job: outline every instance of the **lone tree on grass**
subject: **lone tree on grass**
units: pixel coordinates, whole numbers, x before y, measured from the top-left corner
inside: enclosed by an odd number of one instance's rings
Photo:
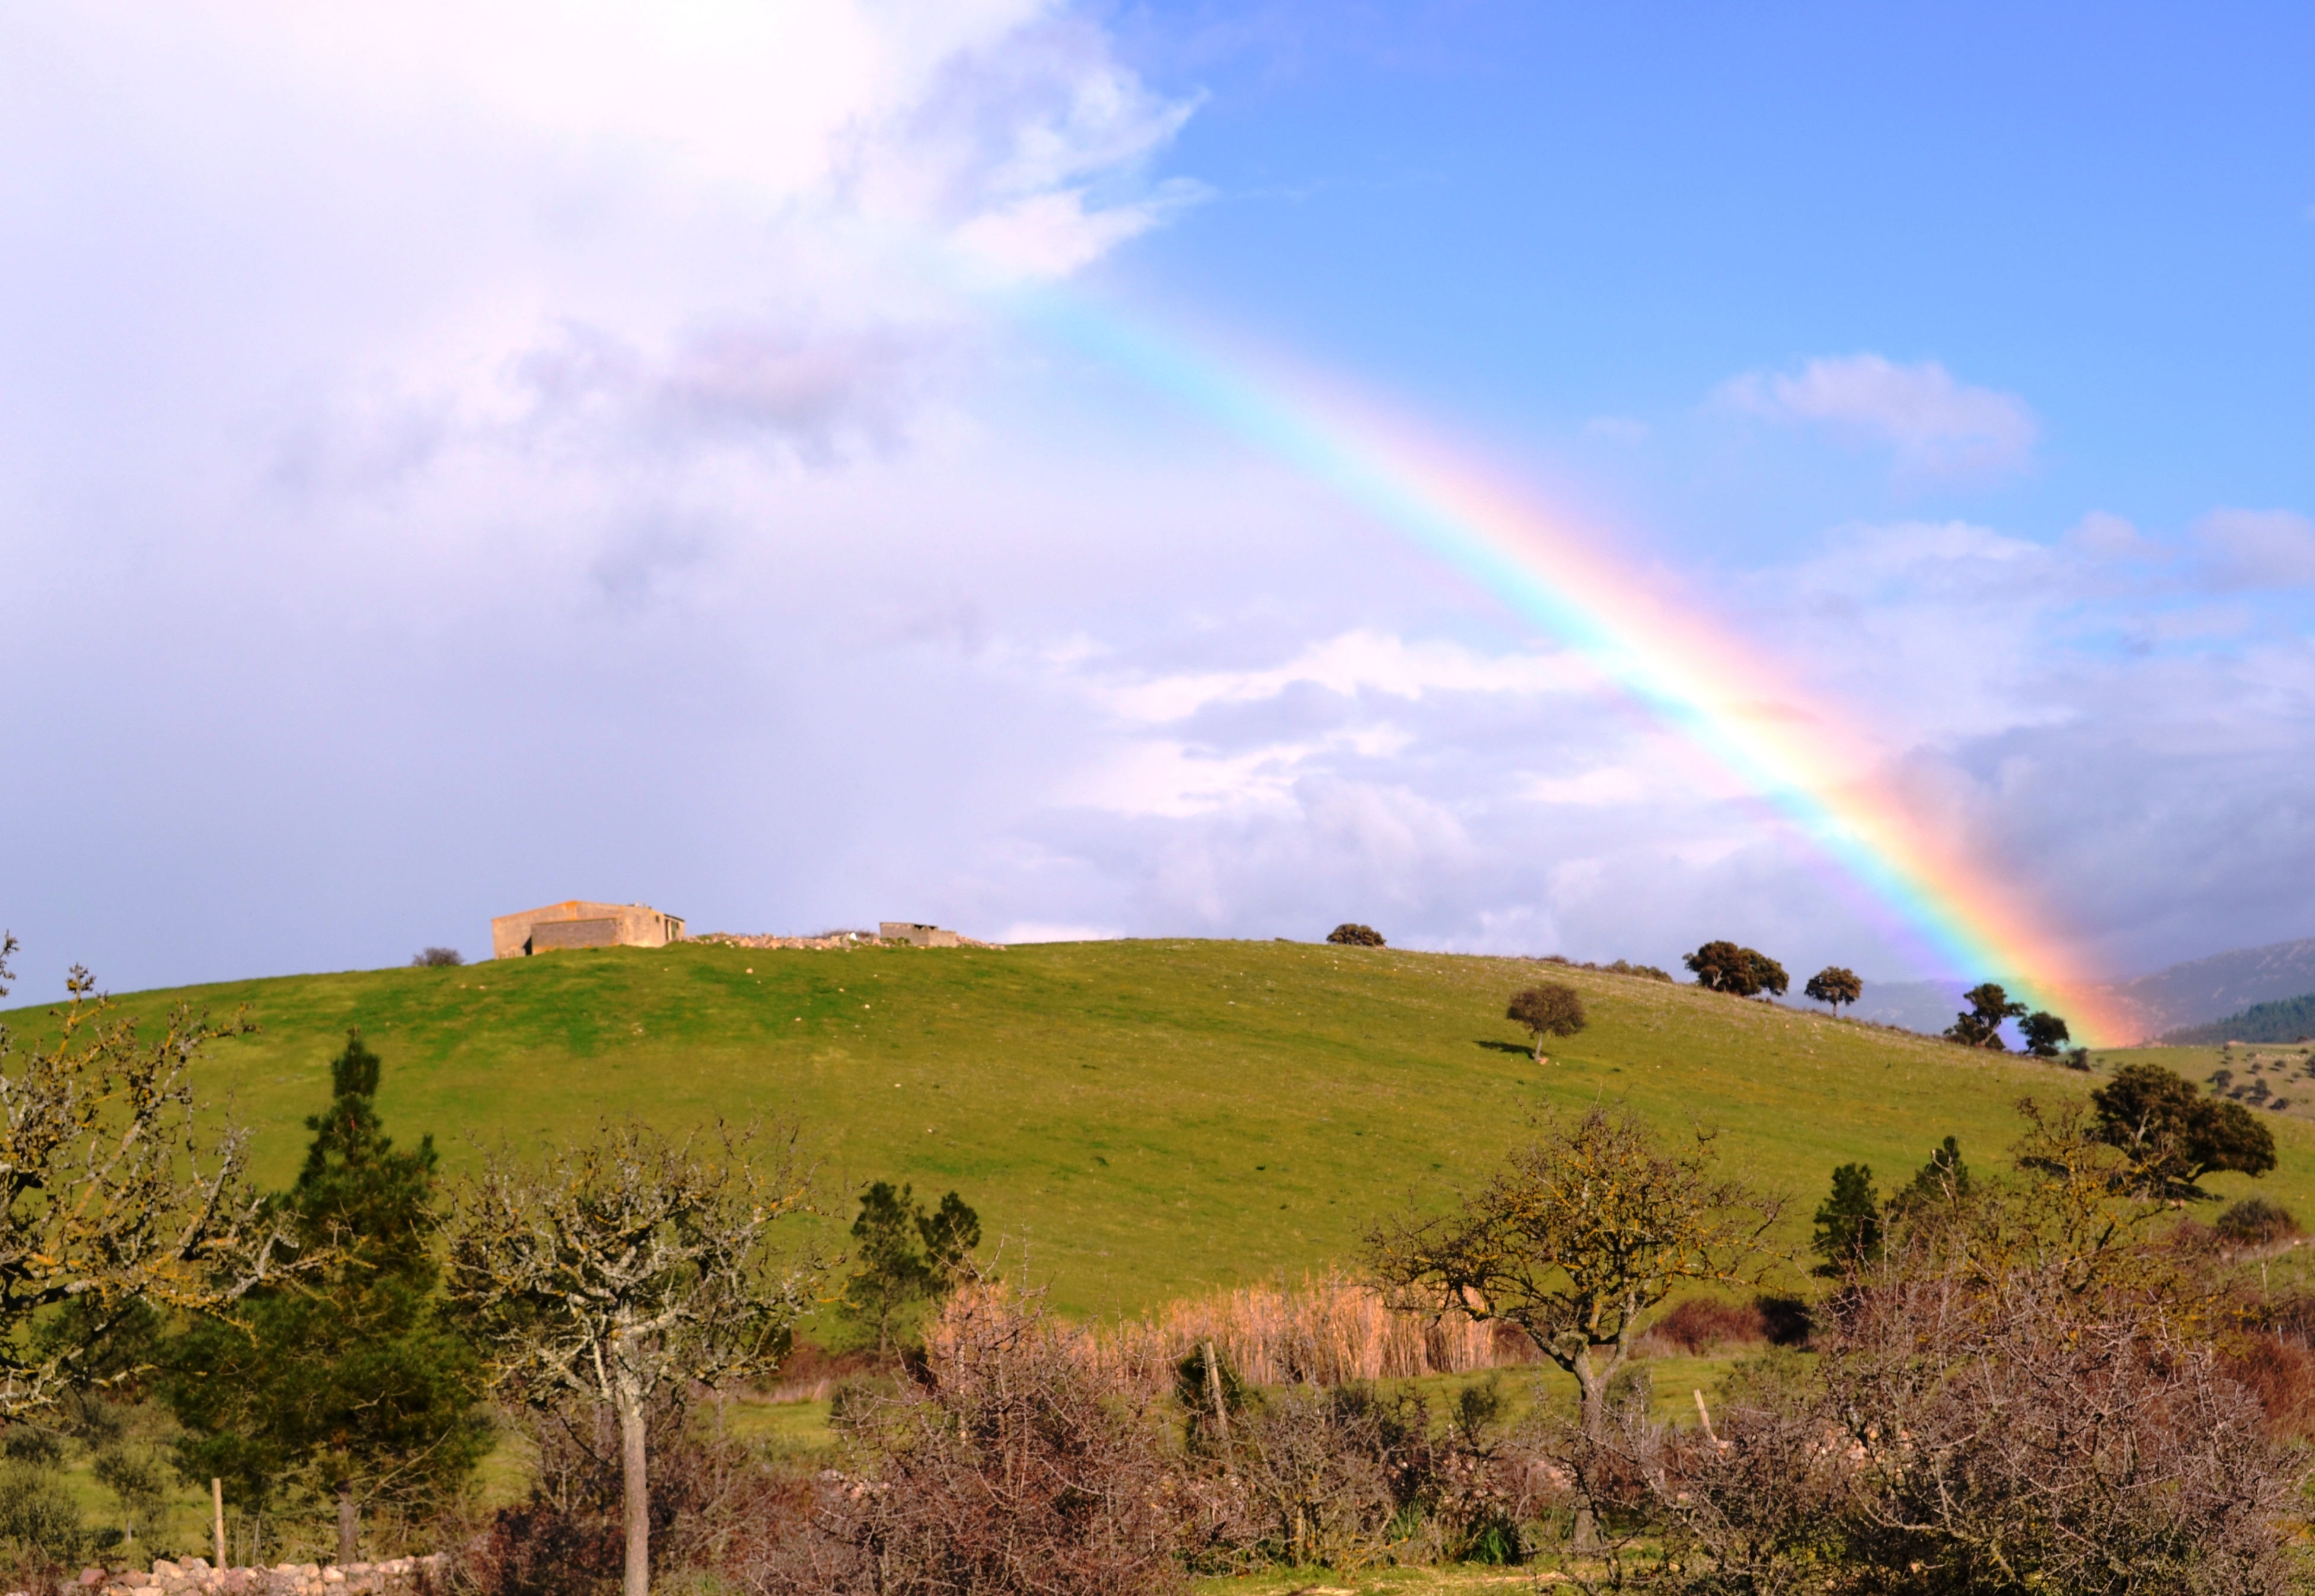
[[[1347,922],[1337,926],[1325,939],[1334,944],[1369,947],[1381,947],[1386,945],[1385,937],[1370,927],[1362,924]]]
[[[1546,982],[1521,990],[1511,998],[1505,1016],[1529,1029],[1535,1038],[1535,1060],[1539,1064],[1546,1061],[1544,1049],[1547,1038],[1572,1036],[1581,1031],[1588,1021],[1580,993],[1565,983]]]
[[[1972,1007],[1957,1014],[1956,1023],[1944,1033],[1945,1038],[1963,1045],[1995,1051],[2008,1051],[2000,1033],[2005,1021],[2027,1015],[2027,1006],[2010,999],[2002,985],[1987,981],[1964,993],[1964,1000]]]
[[[1810,978],[1804,989],[1805,997],[1832,1007],[1837,1015],[1841,1006],[1855,1004],[1861,997],[1863,982],[1854,972],[1843,967],[1828,966]]]
[[[1682,1283],[1752,1281],[1773,1262],[1762,1244],[1782,1205],[1718,1173],[1713,1137],[1699,1131],[1687,1146],[1668,1146],[1628,1108],[1613,1113],[1597,1105],[1571,1124],[1543,1117],[1481,1192],[1467,1195],[1454,1214],[1384,1221],[1368,1238],[1372,1266],[1409,1308],[1460,1309],[1476,1318],[1515,1324],[1543,1356],[1575,1378],[1583,1429],[1596,1441],[1608,1433],[1608,1385],[1628,1361],[1643,1318]],[[1588,1514],[1576,1526],[1580,1542],[1592,1539]]]
[[[1710,989],[1739,997],[1783,996],[1789,989],[1789,976],[1778,962],[1758,951],[1725,941],[1709,942],[1683,958],[1683,965],[1697,976],[1698,983]]]
[[[876,1182],[861,1195],[861,1208],[851,1227],[855,1268],[847,1283],[844,1301],[861,1320],[875,1325],[880,1353],[889,1351],[895,1324],[916,1302],[936,1303],[961,1285],[981,1236],[978,1215],[953,1190],[944,1196],[937,1209],[928,1214],[906,1184],[896,1191],[888,1182]]]
[[[164,1396],[189,1433],[177,1450],[189,1478],[237,1478],[244,1502],[262,1503],[280,1473],[311,1466],[336,1500],[339,1563],[356,1560],[360,1501],[381,1493],[421,1502],[466,1476],[487,1448],[487,1431],[477,1411],[480,1373],[471,1345],[439,1317],[432,1294],[440,1272],[433,1251],[437,1157],[430,1137],[402,1151],[385,1135],[374,1104],[382,1062],[352,1031],[332,1067],[333,1098],[327,1111],[306,1122],[314,1137],[297,1181],[275,1207],[302,1246],[327,1250],[328,1264],[293,1289],[262,1287],[226,1317],[197,1321],[164,1354]]]
[[[2276,1166],[2275,1142],[2270,1128],[2240,1103],[2204,1096],[2183,1077],[2155,1064],[2135,1063],[2124,1066],[2109,1082],[2091,1093],[2096,1139],[2130,1154],[2137,1182],[2153,1197],[2203,1200],[2210,1196],[2197,1183],[2206,1174],[2230,1170],[2257,1177]]]
[[[492,1380],[508,1396],[545,1405],[563,1390],[608,1405],[620,1431],[625,1544],[623,1588],[626,1596],[647,1596],[651,1568],[646,1417],[653,1397],[670,1386],[761,1373],[776,1365],[804,1302],[809,1262],[783,1264],[772,1252],[770,1226],[803,1200],[792,1139],[776,1146],[767,1171],[750,1162],[757,1137],[718,1125],[699,1157],[693,1138],[676,1143],[636,1122],[605,1126],[590,1143],[550,1152],[542,1169],[528,1166],[503,1146],[459,1193],[450,1231],[448,1294],[490,1352]]]
[[[93,1377],[92,1362],[122,1326],[152,1308],[214,1313],[297,1264],[287,1224],[241,1186],[245,1133],[230,1129],[208,1143],[197,1133],[190,1071],[208,1042],[249,1030],[240,1020],[217,1026],[179,1005],[147,1039],[134,1019],[118,1016],[85,970],[75,966],[67,979],[68,1005],[50,1014],[50,1041],[19,1052],[5,1025],[0,1025],[0,1419],[43,1406]],[[5,995],[16,939],[0,933],[0,995]]]

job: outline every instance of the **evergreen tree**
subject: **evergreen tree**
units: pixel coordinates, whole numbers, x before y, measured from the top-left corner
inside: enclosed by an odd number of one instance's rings
[[[896,1191],[889,1182],[875,1182],[861,1195],[861,1209],[851,1228],[854,1269],[847,1284],[845,1301],[859,1318],[876,1326],[880,1353],[890,1350],[894,1330],[914,1303],[939,1301],[962,1281],[971,1253],[981,1240],[978,1214],[953,1191],[945,1195],[936,1210],[928,1214],[906,1184]]]
[[[1948,1135],[1908,1184],[1894,1193],[1886,1205],[1891,1223],[1921,1223],[1938,1215],[1951,1215],[1971,1197],[1974,1188],[1970,1171],[1959,1154],[1957,1139]]]
[[[164,1391],[190,1435],[179,1445],[179,1467],[189,1478],[227,1477],[246,1508],[262,1512],[289,1471],[312,1467],[335,1503],[341,1561],[355,1558],[361,1501],[381,1495],[416,1500],[460,1478],[478,1461],[486,1439],[476,1405],[481,1376],[475,1351],[439,1317],[435,1294],[439,1269],[431,1249],[438,1158],[430,1135],[413,1150],[397,1150],[383,1131],[375,1104],[381,1062],[353,1031],[333,1067],[333,1098],[326,1112],[306,1122],[315,1136],[295,1185],[276,1201],[303,1248],[327,1250],[328,1265],[295,1287],[252,1292],[232,1321],[200,1321],[179,1338],[169,1359]]]
[[[1814,1248],[1823,1261],[1814,1272],[1821,1275],[1840,1276],[1857,1265],[1874,1261],[1881,1255],[1883,1241],[1882,1219],[1869,1166],[1853,1163],[1838,1166],[1832,1173],[1830,1196],[1816,1210]]]

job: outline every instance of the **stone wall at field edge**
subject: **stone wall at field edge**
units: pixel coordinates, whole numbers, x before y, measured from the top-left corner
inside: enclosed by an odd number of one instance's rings
[[[155,1562],[149,1572],[111,1573],[93,1568],[84,1571],[75,1586],[91,1596],[204,1596],[210,1592],[231,1592],[240,1596],[348,1596],[357,1592],[387,1596],[414,1596],[445,1587],[448,1558],[439,1555],[338,1565],[282,1564],[270,1568],[216,1568],[200,1557]]]

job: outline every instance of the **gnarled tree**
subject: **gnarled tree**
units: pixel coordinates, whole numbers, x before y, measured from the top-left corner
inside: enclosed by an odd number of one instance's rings
[[[814,1262],[775,1254],[772,1223],[803,1203],[805,1182],[789,1137],[776,1143],[764,1168],[752,1160],[758,1137],[716,1125],[704,1155],[636,1122],[605,1126],[590,1143],[550,1152],[541,1167],[528,1165],[502,1146],[456,1196],[447,1281],[451,1299],[488,1349],[493,1382],[506,1396],[541,1404],[564,1390],[608,1405],[620,1427],[625,1540],[623,1584],[626,1596],[647,1596],[651,1528],[645,1419],[653,1396],[672,1386],[767,1372],[785,1352]]]
[[[1969,1010],[1957,1013],[1956,1023],[1943,1033],[1945,1038],[1961,1044],[1992,1051],[2008,1051],[2000,1034],[2002,1025],[2009,1020],[2027,1015],[2027,1005],[2010,999],[2005,989],[1998,983],[1985,982],[1964,993],[1964,1000],[1972,1006]]]
[[[1780,1202],[1717,1172],[1713,1134],[1699,1131],[1685,1146],[1669,1145],[1628,1109],[1614,1113],[1596,1105],[1572,1124],[1541,1118],[1526,1145],[1512,1149],[1491,1181],[1449,1215],[1385,1221],[1369,1237],[1372,1267],[1405,1306],[1435,1312],[1447,1308],[1517,1326],[1543,1356],[1575,1378],[1584,1429],[1604,1434],[1608,1385],[1628,1360],[1645,1317],[1682,1283],[1753,1281],[1774,1262],[1762,1242],[1781,1210]],[[1589,1539],[1589,1521],[1579,1525],[1579,1539]]]
[[[244,1132],[228,1129],[208,1140],[199,1133],[189,1070],[207,1042],[250,1029],[239,1017],[220,1026],[179,1005],[150,1035],[96,992],[93,979],[78,966],[68,976],[69,1003],[54,1012],[42,1042],[22,1050],[0,1025],[0,1416],[11,1417],[51,1403],[65,1391],[103,1377],[93,1360],[140,1305],[205,1314],[218,1309],[282,1270],[295,1254],[285,1225],[241,1186]],[[0,994],[4,994],[16,939],[0,934]]]
[[[2276,1166],[2273,1132],[2242,1104],[2223,1098],[2205,1097],[2179,1075],[2154,1064],[2133,1063],[2121,1068],[2111,1081],[2092,1092],[2096,1140],[2124,1151],[2132,1160],[2133,1179],[2151,1194],[2168,1198],[2208,1198],[2198,1182],[2207,1174],[2229,1170],[2257,1177]]]

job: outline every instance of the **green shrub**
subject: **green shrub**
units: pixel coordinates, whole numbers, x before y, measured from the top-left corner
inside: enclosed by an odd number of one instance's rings
[[[2218,1216],[2213,1228],[2223,1238],[2240,1245],[2262,1245],[2297,1236],[2301,1231],[2293,1215],[2281,1205],[2254,1196],[2237,1202]]]
[[[78,1562],[89,1539],[78,1504],[60,1473],[37,1461],[11,1458],[0,1463],[0,1541],[11,1542],[34,1554],[37,1558],[59,1564]]]

